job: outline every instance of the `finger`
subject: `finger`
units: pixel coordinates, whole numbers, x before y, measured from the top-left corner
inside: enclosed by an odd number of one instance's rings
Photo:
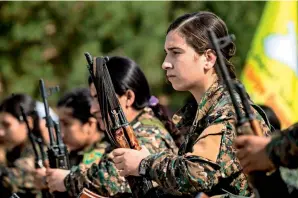
[[[241,165],[243,168],[243,169],[247,169],[247,167],[251,165],[251,160],[248,158],[244,158],[244,159],[240,161]]]
[[[246,135],[244,135],[237,137],[234,141],[234,146],[237,148],[241,148],[245,146],[249,143],[249,139],[250,137]]]
[[[119,149],[114,149],[112,153],[113,153],[113,157],[115,157],[123,155],[126,151],[128,149],[121,148],[117,148]]]
[[[243,167],[243,172],[247,174],[248,174],[254,170],[255,170],[254,165],[253,167],[253,163],[250,163],[246,165],[244,169]]]
[[[243,149],[238,150],[236,153],[237,158],[240,160],[241,160],[247,156],[248,152],[246,148],[241,148]]]
[[[120,176],[125,177],[127,176],[127,174],[125,170],[120,170],[118,171]]]
[[[49,190],[51,193],[54,192],[54,186],[50,183],[48,183],[48,186]]]
[[[115,164],[116,168],[119,170],[123,170],[125,166],[124,163],[117,163],[119,164]]]
[[[125,160],[124,159],[123,155],[119,156],[113,158],[113,162],[116,164],[121,163]]]

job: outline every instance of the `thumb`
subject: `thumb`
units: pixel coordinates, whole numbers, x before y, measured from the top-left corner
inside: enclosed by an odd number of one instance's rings
[[[114,149],[112,153],[113,157],[119,156],[124,154],[126,150],[127,149],[121,148],[116,148],[118,149]]]

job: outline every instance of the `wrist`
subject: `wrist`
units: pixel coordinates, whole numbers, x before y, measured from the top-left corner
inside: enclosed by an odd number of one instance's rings
[[[139,165],[138,172],[140,176],[147,176],[147,169],[146,162],[146,158],[145,158],[143,159],[142,159]]]

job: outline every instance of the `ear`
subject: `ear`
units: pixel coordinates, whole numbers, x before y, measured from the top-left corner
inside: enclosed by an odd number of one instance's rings
[[[126,104],[124,104],[128,107],[131,107],[133,104],[135,100],[135,93],[131,90],[127,90],[125,94],[126,98]]]
[[[208,70],[212,68],[215,65],[217,57],[214,51],[210,49],[206,50],[204,54],[205,58],[205,63],[204,68]]]

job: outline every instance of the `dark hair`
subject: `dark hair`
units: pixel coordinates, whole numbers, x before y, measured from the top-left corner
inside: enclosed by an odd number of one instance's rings
[[[24,110],[25,115],[28,116],[32,117],[33,121],[33,126],[32,133],[38,137],[40,137],[41,136],[39,124],[39,118],[37,113],[35,109],[36,106],[36,102],[29,95],[21,94],[15,94],[11,96],[6,98],[5,98],[2,102],[0,106],[0,112],[5,112],[10,114],[14,117],[21,122],[23,122],[23,119],[20,108],[21,103]]]
[[[147,106],[150,106],[153,111],[155,115],[164,125],[167,130],[172,134],[173,138],[175,137],[175,133],[178,131],[173,122],[169,118],[168,114],[166,112],[165,108],[161,105],[159,103],[155,105],[149,105],[149,99],[151,98],[151,94],[148,82],[144,74],[138,65],[132,60],[126,57],[113,56],[109,58],[109,60],[107,63],[107,67],[111,77],[112,82],[114,86],[116,94],[122,96],[128,90],[132,90],[135,95],[135,100],[133,104],[133,108],[137,110],[141,110]],[[90,75],[88,81],[90,86],[92,82]]]
[[[268,119],[270,124],[274,127],[275,130],[281,130],[281,125],[280,121],[273,110],[273,109],[268,106],[264,105],[258,105],[265,113]]]
[[[88,121],[90,117],[93,117],[90,112],[91,104],[92,101],[89,89],[87,88],[77,88],[70,91],[68,92],[62,96],[59,100],[57,104],[58,107],[65,107],[73,109],[72,115],[73,117],[78,119],[79,120],[84,124]]]
[[[203,12],[199,12],[188,14],[183,15],[177,18],[169,27],[167,31],[167,35],[171,30],[178,30],[180,34],[184,37],[186,41],[198,54],[202,54],[208,49],[215,49],[212,44],[208,37],[208,29],[213,30],[217,37],[220,38],[228,35],[228,30],[225,22],[213,13],[205,11],[201,11]],[[236,49],[235,45],[232,41],[230,44],[225,47],[221,49],[221,51],[224,57],[225,63],[227,65],[231,78],[236,78],[235,69],[232,63],[229,61],[232,56],[234,56]]]

